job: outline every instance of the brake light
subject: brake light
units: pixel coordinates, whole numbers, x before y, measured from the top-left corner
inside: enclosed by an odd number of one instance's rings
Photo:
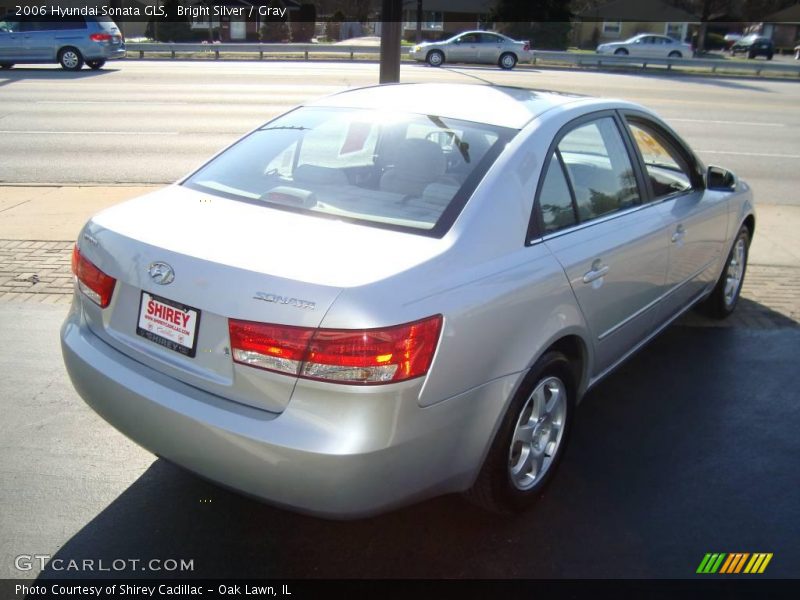
[[[115,286],[116,280],[103,272],[90,261],[81,254],[76,243],[74,247],[72,257],[72,270],[76,277],[78,286],[81,292],[103,309],[109,305]]]
[[[531,48],[529,40],[524,42],[523,51],[530,51]]]
[[[430,367],[441,330],[442,316],[437,315],[419,321],[386,328],[358,330],[318,329],[267,324],[229,319],[229,329],[233,360],[238,363],[309,379],[350,384],[386,384],[424,376]]]
[[[95,42],[109,42],[112,40],[112,36],[107,33],[95,33],[90,35],[90,39]]]

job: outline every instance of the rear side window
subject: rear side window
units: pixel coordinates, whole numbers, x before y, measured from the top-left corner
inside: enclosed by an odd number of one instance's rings
[[[579,126],[564,136],[558,145],[558,149],[563,159],[574,194],[579,221],[585,221],[634,206],[641,201],[631,160],[615,120],[611,117],[604,117]]]
[[[539,197],[539,203],[545,232],[550,233],[572,225],[577,222],[570,190],[561,164],[555,152],[551,158],[542,186]]]

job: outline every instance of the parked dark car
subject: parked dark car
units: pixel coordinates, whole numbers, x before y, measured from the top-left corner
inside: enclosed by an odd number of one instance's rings
[[[775,50],[773,42],[768,38],[756,35],[748,35],[739,40],[732,45],[730,51],[733,56],[739,53],[746,54],[748,58],[752,59],[758,56],[765,56],[768,60],[772,60]]]

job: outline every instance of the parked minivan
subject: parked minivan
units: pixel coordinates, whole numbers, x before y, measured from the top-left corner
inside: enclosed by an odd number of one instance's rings
[[[123,35],[110,17],[96,16],[85,16],[56,17],[47,15],[41,16],[26,16],[16,17],[8,14],[5,19],[0,21],[0,68],[7,69],[18,63],[59,63],[64,69],[74,71],[80,70],[84,64],[95,70],[102,68],[107,60],[124,58],[126,53]]]

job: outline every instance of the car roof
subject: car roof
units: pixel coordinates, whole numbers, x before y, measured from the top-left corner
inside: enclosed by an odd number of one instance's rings
[[[463,120],[516,129],[521,129],[533,119],[550,109],[586,98],[578,95],[501,86],[469,84],[417,83],[413,84],[389,84],[349,90],[311,102],[306,106],[335,107],[365,109],[379,109],[428,115]]]

